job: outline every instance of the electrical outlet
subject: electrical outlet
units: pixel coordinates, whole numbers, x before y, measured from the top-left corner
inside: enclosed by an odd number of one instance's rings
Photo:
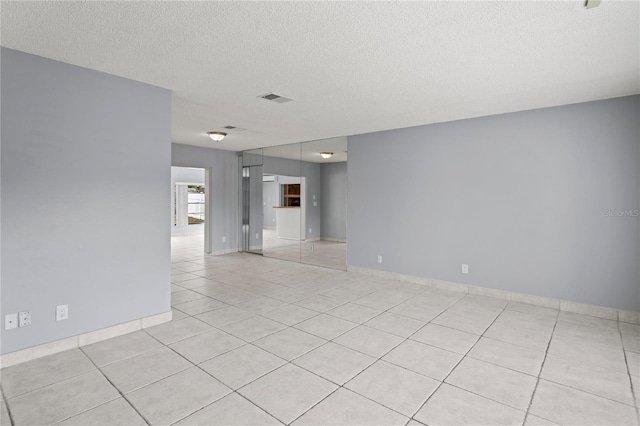
[[[226,236],[222,236],[222,242],[225,243],[226,241]]]
[[[18,314],[14,313],[15,314],[11,314],[5,315],[5,330],[7,330],[14,329],[18,327]]]
[[[309,228],[309,234],[313,233],[312,232],[312,228]]]
[[[259,238],[259,233],[256,233],[255,236],[256,240],[260,239]]]
[[[31,325],[31,312],[29,311],[25,311],[23,312],[19,312],[19,327],[22,327]]]
[[[317,202],[315,200],[313,203],[314,208],[315,207],[317,206]]]
[[[59,321],[68,319],[69,314],[68,305],[64,304],[66,305],[58,305],[56,308],[56,321]]]
[[[461,272],[464,274],[468,274],[469,272],[469,268],[468,264],[462,264]]]
[[[377,261],[378,263],[382,263],[383,262],[382,257],[383,256],[379,255],[377,257]]]

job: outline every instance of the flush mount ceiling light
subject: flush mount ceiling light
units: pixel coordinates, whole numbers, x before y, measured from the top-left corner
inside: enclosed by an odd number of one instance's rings
[[[332,152],[320,152],[321,157],[325,159],[328,159],[332,157],[334,153]]]
[[[221,141],[225,138],[227,134],[223,132],[212,131],[207,133],[209,137],[213,140],[217,142]]]

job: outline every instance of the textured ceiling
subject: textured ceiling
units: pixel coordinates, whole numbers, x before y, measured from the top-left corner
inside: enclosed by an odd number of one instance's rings
[[[1,44],[7,47],[160,86],[173,91],[172,137],[174,142],[236,150],[328,138],[640,93],[640,1],[604,1],[600,7],[586,11],[581,0],[564,1],[390,2],[57,2],[1,2]],[[224,142],[214,143],[204,133],[230,125],[248,129],[241,132],[230,131]],[[296,101],[280,104],[257,98],[271,91]]]

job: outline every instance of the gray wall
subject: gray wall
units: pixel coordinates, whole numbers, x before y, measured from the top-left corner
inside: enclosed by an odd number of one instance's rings
[[[170,191],[171,197],[170,206],[170,223],[172,235],[178,235],[188,233],[200,233],[204,228],[204,224],[196,224],[185,226],[175,226],[175,187],[176,183],[184,183],[205,184],[205,173],[204,169],[189,168],[183,167],[171,167],[171,184]]]
[[[238,192],[239,166],[236,152],[177,144],[173,143],[171,147],[171,166],[210,168],[210,182],[205,182],[209,189],[208,212],[210,212],[210,229],[213,252],[224,250],[237,250],[239,246],[239,196]],[[226,237],[226,242],[222,242],[222,236]]]
[[[640,209],[640,96],[629,97],[423,126],[349,137],[348,265],[357,266],[631,310],[640,310],[639,219],[637,215],[616,216],[616,211]],[[469,263],[469,275],[461,274],[461,263]],[[382,255],[384,263],[378,265],[376,255]]]
[[[2,354],[165,312],[170,311],[170,245],[168,221],[170,170],[170,92],[159,88],[8,49],[1,48],[1,186],[2,200],[1,223],[1,282],[2,316],[30,309],[33,325],[7,331],[2,327]],[[69,320],[55,322],[56,305],[69,304]]]
[[[306,238],[312,239],[316,239],[320,238],[320,230],[321,226],[320,219],[321,180],[320,175],[320,165],[315,163],[267,156],[265,155],[263,159],[263,172],[266,174],[306,177]],[[314,199],[315,195],[316,206],[313,205]],[[311,232],[308,231],[311,227]]]
[[[321,164],[321,185],[322,189],[321,212],[321,236],[323,239],[338,240],[342,241],[346,240],[347,189],[347,162],[331,163]]]

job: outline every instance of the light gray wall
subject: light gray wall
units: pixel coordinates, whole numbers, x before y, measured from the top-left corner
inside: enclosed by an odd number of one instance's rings
[[[171,147],[171,166],[210,168],[210,181],[205,184],[209,186],[208,212],[210,212],[210,229],[213,252],[225,250],[237,250],[239,246],[239,196],[238,189],[239,169],[238,158],[236,152],[177,144],[173,143]],[[226,242],[222,242],[222,236],[226,237]]]
[[[272,208],[275,206],[280,206],[280,183],[276,182],[263,182],[263,216],[264,222],[263,224],[265,228],[276,228],[276,209]]]
[[[640,208],[640,96],[629,97],[423,126],[349,137],[348,198],[348,265],[363,267],[631,310],[640,310],[639,220],[637,216],[607,216],[609,210],[635,210]],[[461,274],[461,263],[469,263],[469,275]],[[378,265],[376,255],[383,255],[383,263]]]
[[[347,162],[331,163],[321,164],[321,186],[322,190],[321,209],[321,236],[323,239],[340,240],[346,240],[347,189]]]
[[[30,310],[33,318],[31,326],[5,331],[2,326],[2,354],[169,311],[170,307],[170,237],[167,206],[169,202],[171,94],[167,90],[8,49],[1,48],[1,185],[2,201],[1,224],[1,283],[2,315]],[[69,320],[55,322],[56,305],[69,304]]]
[[[306,178],[306,238],[312,239],[316,239],[320,238],[320,230],[321,226],[320,219],[321,180],[320,175],[320,165],[316,163],[266,156],[263,157],[264,173],[269,174],[291,176],[300,176]],[[314,199],[315,195],[316,206],[313,205]],[[311,232],[308,231],[311,227]]]
[[[199,168],[171,167],[171,185],[170,192],[171,196],[170,209],[170,223],[172,235],[176,235],[188,233],[198,233],[202,231],[204,227],[203,224],[198,224],[186,226],[175,226],[175,187],[176,183],[184,183],[205,184],[205,170]]]

